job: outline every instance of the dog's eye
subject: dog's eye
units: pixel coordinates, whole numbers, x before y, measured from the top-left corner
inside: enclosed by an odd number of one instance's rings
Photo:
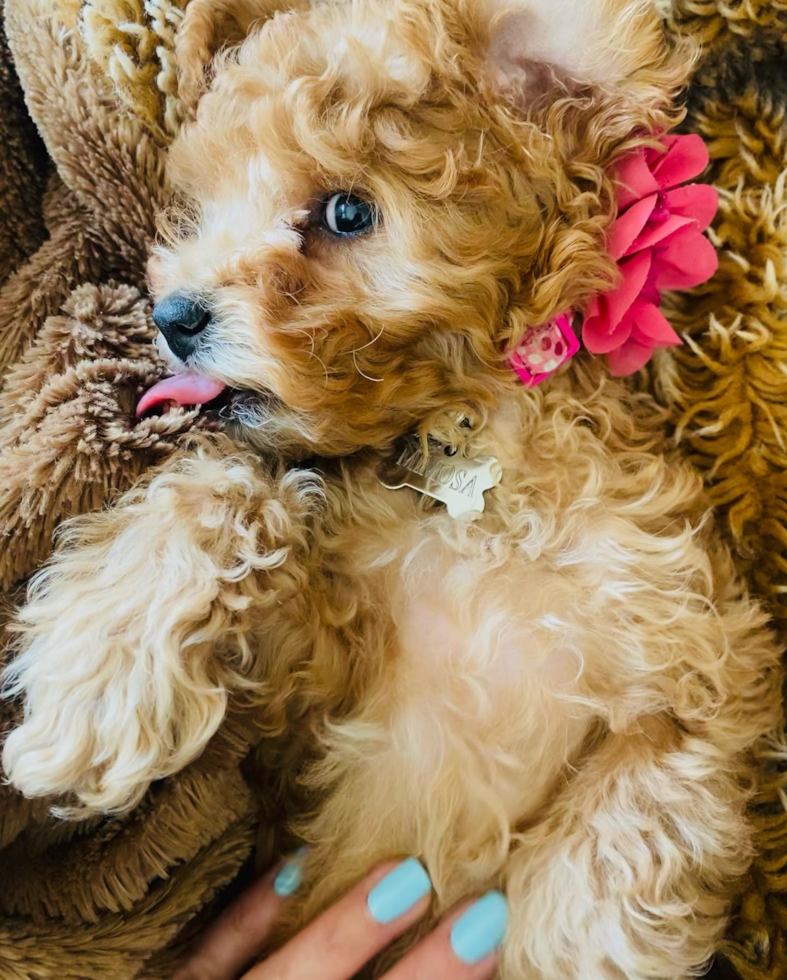
[[[322,222],[325,228],[334,235],[344,237],[359,235],[371,229],[375,223],[375,210],[373,205],[348,192],[336,192],[325,200],[322,213]]]

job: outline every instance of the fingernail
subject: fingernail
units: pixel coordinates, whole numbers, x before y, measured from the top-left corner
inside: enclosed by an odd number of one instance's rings
[[[372,916],[378,923],[387,924],[393,921],[410,909],[422,898],[431,891],[431,880],[418,859],[410,858],[404,861],[372,889],[367,898],[368,907]]]
[[[288,897],[294,894],[300,886],[302,879],[302,863],[308,851],[307,847],[302,847],[285,863],[276,876],[273,883],[274,892],[280,897]]]
[[[474,965],[492,953],[503,942],[508,916],[508,907],[506,899],[501,892],[495,890],[489,892],[468,909],[453,925],[451,932],[451,945],[456,956],[466,965]]]

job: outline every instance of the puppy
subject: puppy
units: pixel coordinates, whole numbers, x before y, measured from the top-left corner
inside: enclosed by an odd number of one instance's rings
[[[149,786],[196,758],[222,722],[230,698],[259,712],[266,764],[295,813],[290,827],[312,845],[297,921],[311,917],[384,856],[419,854],[436,886],[435,914],[491,886],[505,889],[512,913],[499,975],[506,979],[680,978],[699,971],[721,939],[735,879],[748,868],[752,846],[744,805],[753,785],[750,749],[779,721],[779,657],[760,608],[746,596],[706,519],[697,476],[662,450],[655,410],[585,357],[535,390],[520,385],[507,357],[527,329],[583,304],[615,281],[603,234],[614,216],[612,170],[618,159],[677,121],[670,107],[688,74],[692,53],[668,48],[651,0],[317,0],[309,3],[191,0],[178,42],[184,89],[199,105],[171,151],[171,174],[183,201],[150,265],[161,347],[176,373],[145,402],[202,403],[224,390],[225,434],[201,437],[108,510],[70,522],[17,617],[18,654],[7,675],[8,692],[25,696],[24,723],[7,738],[3,760],[8,777],[27,795],[63,794],[88,808],[116,811],[136,804]],[[418,477],[399,464],[420,451],[432,467],[437,453],[468,515],[406,485]]]

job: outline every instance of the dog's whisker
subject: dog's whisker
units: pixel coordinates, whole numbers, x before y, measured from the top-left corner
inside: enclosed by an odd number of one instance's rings
[[[359,375],[360,375],[367,380],[377,383],[381,383],[385,380],[382,378],[375,378],[368,375],[360,368],[357,362],[356,356],[356,352],[352,350],[352,356],[355,367]]]
[[[385,324],[380,329],[376,336],[369,341],[365,344],[361,346],[354,349],[351,353],[355,354],[360,352],[370,347],[379,340],[385,331]]]

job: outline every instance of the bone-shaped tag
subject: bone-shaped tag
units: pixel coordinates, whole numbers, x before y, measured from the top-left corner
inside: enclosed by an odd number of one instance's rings
[[[419,439],[410,437],[397,458],[385,461],[380,466],[378,473],[382,485],[393,490],[408,487],[444,503],[450,516],[455,519],[466,517],[471,520],[479,519],[485,508],[484,493],[498,485],[502,476],[502,469],[497,459],[492,457],[467,458],[459,453],[447,455],[445,445],[430,440],[430,450],[428,456],[424,456]]]

